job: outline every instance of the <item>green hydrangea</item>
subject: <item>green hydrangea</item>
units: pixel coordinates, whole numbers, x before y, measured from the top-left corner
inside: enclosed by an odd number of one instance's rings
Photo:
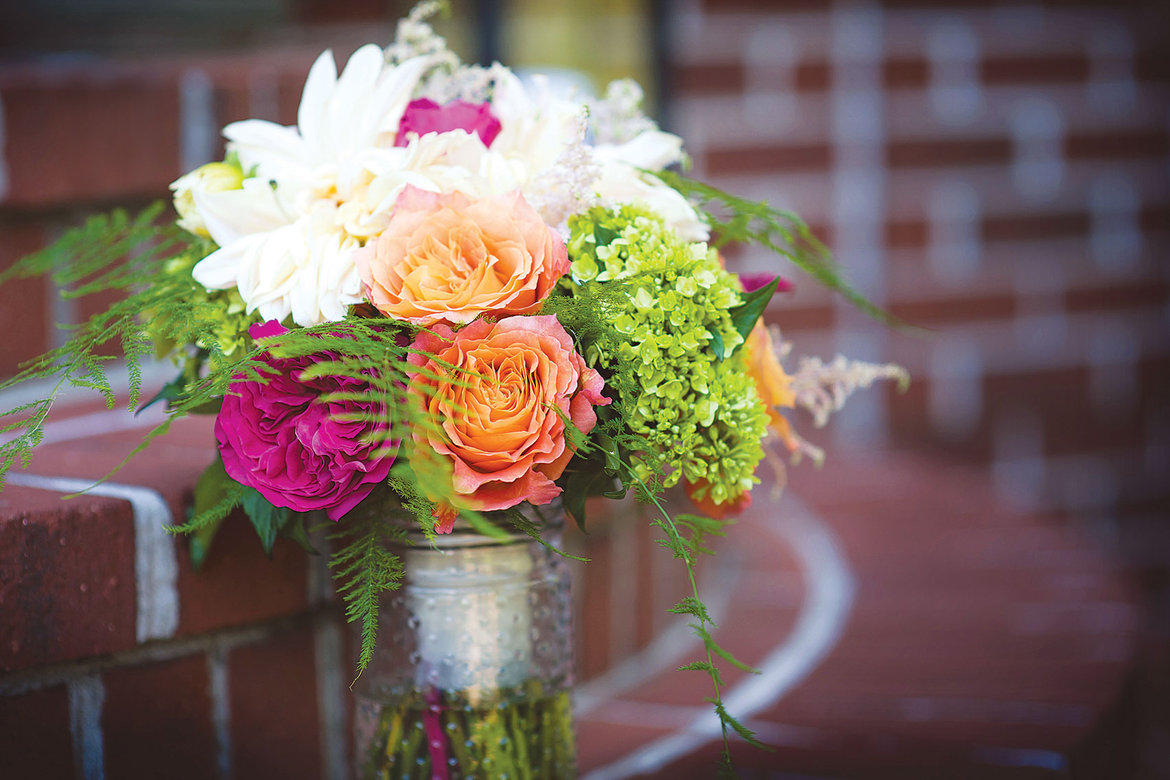
[[[153,340],[158,357],[168,356],[194,378],[200,362],[186,347],[192,344],[206,352],[213,371],[224,361],[228,362],[240,359],[252,345],[248,331],[258,316],[246,314],[246,305],[237,290],[209,291],[192,279],[190,271],[206,252],[195,250],[167,260],[156,283],[181,287],[185,298],[193,305],[184,311],[187,316],[180,320],[168,312],[144,312],[142,319],[147,333]]]
[[[704,244],[683,242],[658,218],[630,206],[612,211],[595,208],[570,220],[571,289],[602,283],[622,288],[623,296],[606,296],[610,334],[586,345],[586,358],[593,364],[614,370],[606,385],[616,391],[619,416],[639,442],[633,464],[640,478],[673,486],[681,478],[709,483],[708,494],[717,504],[736,499],[757,481],[753,474],[764,454],[761,443],[768,419],[738,346],[744,342],[728,311],[743,301],[733,277],[721,268],[715,251]]]

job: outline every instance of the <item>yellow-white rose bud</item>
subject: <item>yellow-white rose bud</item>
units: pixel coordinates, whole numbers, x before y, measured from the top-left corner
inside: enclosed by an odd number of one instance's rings
[[[205,223],[195,204],[194,192],[206,193],[240,189],[244,177],[240,166],[227,162],[212,162],[204,165],[179,178],[169,186],[174,193],[174,207],[179,216],[178,226],[194,234],[205,237],[209,236]]]

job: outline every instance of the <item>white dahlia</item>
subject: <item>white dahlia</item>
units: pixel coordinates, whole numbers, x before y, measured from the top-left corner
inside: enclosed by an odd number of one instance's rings
[[[324,52],[313,65],[305,85],[295,128],[260,120],[232,123],[224,132],[244,171],[255,173],[236,191],[194,193],[195,205],[218,249],[195,266],[194,278],[210,290],[237,287],[249,311],[258,310],[265,319],[283,320],[290,316],[297,325],[308,326],[343,318],[349,305],[363,300],[352,253],[383,225],[367,201],[367,190],[376,170],[384,167],[403,111],[428,62],[421,57],[387,69],[381,48],[370,44],[354,53],[339,78],[331,52]]]

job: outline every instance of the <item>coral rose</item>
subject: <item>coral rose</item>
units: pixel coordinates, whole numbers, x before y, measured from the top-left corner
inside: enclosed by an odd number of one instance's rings
[[[506,315],[534,313],[570,265],[564,241],[540,219],[518,190],[505,195],[473,199],[461,193],[436,194],[408,185],[398,197],[389,224],[380,237],[357,253],[356,262],[370,302],[387,316],[427,327],[439,322],[457,325],[468,324],[482,314]]]
[[[335,521],[347,513],[388,477],[397,443],[387,443],[384,435],[389,426],[386,407],[372,396],[369,401],[325,399],[331,393],[361,393],[367,386],[363,381],[351,377],[325,376],[302,380],[301,371],[316,362],[313,357],[278,358],[265,357],[267,382],[239,381],[232,383],[213,426],[226,473],[235,481],[258,490],[271,504],[300,512],[323,510]],[[258,340],[289,332],[276,321],[252,326],[251,335]],[[329,360],[336,356],[325,351],[318,359]]]
[[[441,324],[431,333],[420,333],[413,346],[425,354],[410,354],[411,393],[420,399],[435,427],[416,429],[414,440],[450,460],[453,470],[453,496],[441,498],[439,532],[449,531],[455,508],[498,511],[526,501],[536,505],[549,503],[562,492],[553,482],[560,477],[574,453],[565,436],[566,419],[585,434],[595,426],[597,419],[593,406],[611,403],[602,394],[603,378],[574,351],[572,339],[554,316],[510,317],[497,322],[477,321],[456,333]],[[442,363],[449,364],[464,371],[449,370]]]

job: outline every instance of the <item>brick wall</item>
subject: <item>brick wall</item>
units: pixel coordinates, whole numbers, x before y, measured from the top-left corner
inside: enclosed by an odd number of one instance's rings
[[[350,720],[355,703],[347,688],[357,661],[353,638],[341,615],[324,555],[307,555],[292,542],[279,539],[269,560],[247,520],[238,512],[224,521],[201,571],[192,568],[186,539],[172,537],[163,529],[186,515],[195,481],[213,454],[210,418],[187,418],[99,487],[67,500],[119,463],[158,419],[83,404],[57,411],[29,468],[11,473],[0,499],[0,755],[5,777],[221,777],[342,778],[350,776]],[[653,546],[649,524],[628,522],[637,507],[596,504],[591,509],[590,537],[569,529],[565,545],[593,563],[572,565],[575,625],[589,628],[576,632],[578,679],[590,679],[648,644],[673,617],[666,610],[685,593],[685,570],[660,554],[653,566],[637,567]],[[314,546],[327,552],[328,541],[314,533]]]
[[[806,352],[902,362],[916,379],[909,394],[875,393],[853,400],[834,430],[839,438],[933,447],[988,463],[1000,492],[1033,507],[1059,507],[1107,521],[1120,515],[1160,522],[1169,496],[1164,476],[1170,465],[1170,267],[1166,261],[1170,220],[1170,71],[1167,14],[1156,4],[837,2],[770,3],[747,0],[690,0],[670,6],[671,127],[687,139],[697,174],[727,188],[797,210],[824,236],[861,290],[895,314],[932,331],[917,337],[879,329],[798,278],[798,291],[767,314]],[[775,268],[764,254],[748,250],[735,257],[736,268]]]

